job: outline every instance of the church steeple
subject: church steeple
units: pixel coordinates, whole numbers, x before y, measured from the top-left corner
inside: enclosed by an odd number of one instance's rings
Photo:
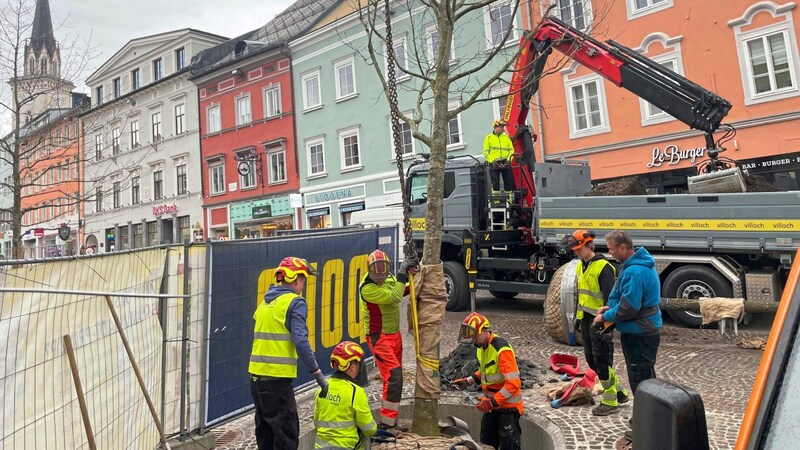
[[[48,55],[52,55],[57,46],[53,31],[50,9],[48,0],[37,0],[32,29],[30,44],[34,53],[41,54],[44,48]]]

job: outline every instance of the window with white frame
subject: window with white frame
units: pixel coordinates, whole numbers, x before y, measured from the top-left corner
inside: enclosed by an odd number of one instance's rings
[[[184,195],[188,192],[187,171],[187,164],[181,164],[176,167],[176,183],[177,195]]]
[[[141,191],[140,180],[140,176],[133,176],[131,179],[131,203],[134,205],[139,204],[141,200],[140,195]]]
[[[264,105],[265,109],[264,116],[268,118],[278,116],[281,114],[281,96],[280,85],[272,86],[264,89]]]
[[[97,161],[99,161],[103,159],[102,139],[102,135],[101,134],[97,134],[96,136],[95,134],[95,156]]]
[[[336,99],[342,99],[354,95],[356,92],[354,65],[354,59],[352,58],[339,62],[334,65],[336,88]]]
[[[153,142],[162,140],[162,132],[161,111],[153,113],[151,116],[152,130],[152,136]]]
[[[440,41],[438,28],[437,28],[436,24],[431,24],[426,27],[426,33],[427,55],[430,66],[433,69],[437,62],[438,47]],[[451,42],[449,57],[449,61],[451,62],[455,61],[455,43],[453,39]]]
[[[184,133],[186,130],[186,113],[184,104],[179,104],[174,106],[175,116],[175,133],[176,135]]]
[[[339,132],[339,138],[342,160],[342,169],[359,168],[361,164],[359,142],[359,132],[357,128],[355,129],[347,130]]]
[[[219,132],[221,129],[221,124],[220,105],[214,105],[207,108],[207,133],[209,134]]]
[[[252,120],[250,97],[249,94],[246,94],[236,98],[236,108],[237,126],[242,125],[249,124]]]
[[[447,142],[447,148],[459,147],[463,147],[464,143],[462,133],[460,114],[448,121]],[[452,111],[460,106],[458,102],[451,102],[448,106],[448,110]]]
[[[140,69],[137,68],[131,71],[131,91],[136,90],[140,88],[141,86],[141,76]]]
[[[130,123],[130,131],[131,149],[139,147],[139,120],[135,120]]]
[[[628,18],[630,19],[650,14],[673,6],[673,0],[626,0],[628,13]]]
[[[401,120],[399,121],[400,129],[400,142],[402,150],[402,154],[405,156],[414,154],[414,141],[411,128],[407,122]],[[390,138],[393,139],[393,135],[392,130],[390,125]]]
[[[256,169],[254,155],[255,157],[253,150],[248,150],[237,153],[237,159],[241,159],[238,163],[239,167],[244,164],[248,166],[248,169],[246,175],[239,174],[239,178],[240,188],[243,190],[256,187]],[[243,159],[246,155],[249,159]]]
[[[103,194],[102,187],[97,187],[96,189],[95,206],[95,212],[99,212],[103,211]]]
[[[492,88],[490,92],[494,113],[492,120],[502,119],[504,115],[508,96],[509,88],[506,84],[501,84]]]
[[[302,77],[304,109],[309,109],[321,105],[320,75],[318,71],[313,73],[307,74]]]
[[[115,210],[116,209],[121,207],[120,196],[120,182],[118,181],[114,181],[112,187],[112,206]]]
[[[640,102],[642,113],[642,125],[644,126],[674,120],[674,118],[658,107],[640,98]],[[671,56],[669,57],[658,57],[652,58],[653,61],[670,70],[677,73],[682,73],[679,67],[678,56]]]
[[[591,75],[566,82],[566,86],[569,108],[571,138],[609,131],[606,108],[604,100],[602,80],[597,76]]]
[[[326,173],[325,163],[324,144],[323,138],[306,141],[306,147],[308,159],[308,175],[311,176],[322,175]]]
[[[119,128],[117,127],[116,127],[112,129],[112,154],[117,156],[120,152],[120,137],[121,133]]]
[[[517,33],[513,23],[514,21],[514,2],[506,1],[494,3],[487,7],[486,12],[486,25],[487,39],[491,47],[497,47],[503,40],[510,26],[512,27],[505,44],[510,44],[516,40]]]
[[[153,186],[154,200],[158,200],[164,198],[163,181],[163,170],[157,170],[153,172]]]
[[[162,60],[163,59],[159,58],[157,59],[152,61],[153,81],[158,81],[162,79],[163,75],[162,64]]]
[[[281,150],[269,151],[268,155],[269,161],[269,183],[272,184],[286,182],[286,170],[285,151],[281,146]]]
[[[225,193],[225,184],[224,163],[217,163],[209,166],[209,184],[211,195],[217,195]]]
[[[553,11],[562,21],[575,28],[583,31],[588,29],[591,24],[592,18],[592,10],[590,0],[554,0],[553,2],[556,6]]]
[[[733,28],[736,40],[746,105],[754,104],[793,97],[800,95],[797,78],[800,67],[800,58],[793,20],[794,2],[779,6],[771,2],[760,2],[747,9],[744,15],[727,23]],[[759,26],[752,23],[756,16],[765,11],[772,17],[771,24]]]
[[[404,37],[395,37],[393,44],[395,57],[395,64],[394,68],[396,80],[402,80],[407,79],[411,77],[400,69],[408,69],[408,65],[406,47],[406,38]]]

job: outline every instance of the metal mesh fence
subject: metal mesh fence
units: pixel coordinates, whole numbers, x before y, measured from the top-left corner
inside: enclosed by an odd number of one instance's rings
[[[205,247],[172,246],[106,255],[39,261],[11,261],[0,264],[0,338],[6,345],[0,349],[0,398],[4,399],[0,421],[0,448],[29,448],[68,449],[91,448],[90,441],[98,448],[152,448],[159,440],[159,432],[144,395],[149,394],[159,418],[168,433],[199,426],[200,421],[185,418],[199,417],[200,368],[202,357],[192,355],[189,339],[192,332],[202,336],[202,316],[189,319],[191,301],[173,297],[191,292],[201,295],[205,284]],[[82,419],[78,393],[79,379],[85,401],[86,420]],[[69,336],[74,352],[74,363],[70,364],[65,336]],[[127,339],[133,362],[123,344],[123,334]],[[119,319],[119,329],[113,317],[109,302]],[[192,370],[198,371],[195,387],[192,382]],[[144,388],[139,384],[135,368],[139,371]],[[113,293],[108,299],[97,293]],[[92,433],[85,432],[87,423]]]

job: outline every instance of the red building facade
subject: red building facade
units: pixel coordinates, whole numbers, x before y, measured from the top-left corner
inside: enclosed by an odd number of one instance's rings
[[[198,86],[203,186],[203,202],[205,213],[205,238],[210,239],[237,239],[272,236],[277,230],[297,228],[297,208],[289,196],[299,190],[299,181],[296,157],[290,60],[276,48],[268,49],[248,41],[229,41],[205,55],[222,53],[228,47],[232,52],[210,68],[193,77],[194,83]]]

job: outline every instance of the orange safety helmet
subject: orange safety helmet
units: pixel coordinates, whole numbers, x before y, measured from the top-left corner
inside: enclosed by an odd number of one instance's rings
[[[471,312],[464,320],[461,325],[459,335],[459,340],[462,342],[470,342],[475,335],[479,334],[485,330],[490,328],[490,321],[484,316],[476,312]]]
[[[295,281],[299,275],[303,275],[307,278],[311,275],[315,275],[315,273],[305,259],[294,257],[286,257],[281,262],[276,270],[276,280],[279,282],[284,282],[291,283]]]
[[[574,231],[572,235],[568,235],[563,238],[559,244],[562,249],[576,250],[582,247],[586,244],[593,241],[596,235],[593,231],[589,231],[585,229],[580,229],[575,231]]]
[[[352,362],[356,362],[360,363],[364,354],[362,347],[357,343],[350,341],[342,341],[335,347],[331,355],[330,364],[333,369],[342,372],[347,370]]]
[[[378,249],[369,254],[367,259],[368,269],[371,275],[376,275],[372,278],[385,278],[388,276],[390,269],[390,259],[384,251]]]

